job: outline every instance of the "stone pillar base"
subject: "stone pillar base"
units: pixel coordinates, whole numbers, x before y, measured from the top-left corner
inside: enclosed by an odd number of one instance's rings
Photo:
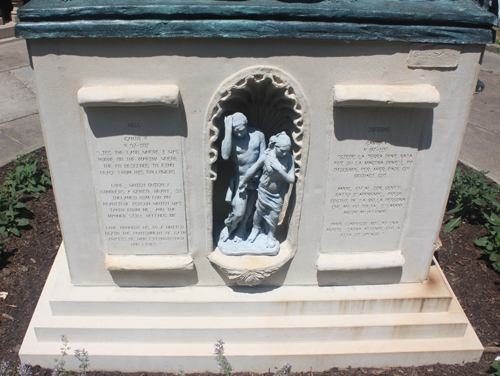
[[[436,262],[431,268],[428,280],[422,284],[323,287],[315,286],[285,286],[274,289],[259,287],[239,288],[194,286],[179,288],[125,288],[104,286],[79,287],[71,285],[63,244],[61,246],[20,350],[20,358],[24,362],[49,368],[54,366],[54,359],[60,356],[60,335],[66,335],[72,350],[84,348],[90,353],[92,370],[131,372],[206,372],[218,372],[213,354],[214,342],[223,338],[227,357],[236,372],[264,372],[291,362],[294,371],[323,371],[333,367],[349,367],[416,366],[437,363],[460,363],[480,360],[483,348]],[[77,371],[78,365],[74,356],[67,356],[67,369]]]

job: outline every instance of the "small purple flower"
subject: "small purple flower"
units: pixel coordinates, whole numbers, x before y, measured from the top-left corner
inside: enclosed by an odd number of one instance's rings
[[[0,363],[0,376],[4,376],[8,374],[8,368],[10,363],[8,361],[4,361]]]
[[[31,367],[25,363],[23,362],[19,364],[17,368],[17,374],[20,376],[32,376],[32,374]]]
[[[274,374],[274,376],[286,376],[290,374],[292,366],[288,363],[285,364],[285,365]]]
[[[232,371],[232,367],[229,363],[227,359],[224,354],[224,342],[221,340],[219,340],[215,343],[214,348],[214,355],[216,355],[215,360],[217,362],[219,370],[223,372],[226,376],[230,376]]]

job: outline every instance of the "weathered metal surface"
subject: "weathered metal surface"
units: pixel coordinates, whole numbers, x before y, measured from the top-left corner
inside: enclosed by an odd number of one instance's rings
[[[497,22],[496,17],[470,0],[343,0],[314,2],[291,0],[258,0],[236,1],[198,0],[183,1],[175,0],[151,0],[147,1],[129,0],[34,0],[18,11],[21,21],[16,28],[16,36],[28,38],[89,37],[188,37],[261,38],[279,37],[355,40],[377,40],[464,44],[469,43],[491,43],[492,34],[489,28]]]

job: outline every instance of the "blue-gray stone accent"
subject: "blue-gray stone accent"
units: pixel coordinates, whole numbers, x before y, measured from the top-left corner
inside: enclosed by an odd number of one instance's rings
[[[99,38],[120,37],[173,38],[179,37],[200,38],[302,38],[348,40],[377,40],[433,43],[478,44],[490,43],[494,37],[490,27],[498,22],[494,14],[484,9],[472,0],[280,0],[223,1],[219,0],[150,0],[146,1],[132,0],[33,0],[17,12],[21,20],[16,27],[16,36],[26,38],[51,38],[82,37]]]

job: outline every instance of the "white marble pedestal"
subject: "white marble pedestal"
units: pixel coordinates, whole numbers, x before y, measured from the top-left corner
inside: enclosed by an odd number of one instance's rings
[[[93,369],[128,372],[177,372],[181,369],[187,372],[218,372],[213,353],[213,344],[223,338],[227,356],[235,371],[265,372],[289,361],[295,371],[322,371],[334,367],[416,366],[426,364],[478,361],[483,349],[438,265],[431,266],[428,280],[422,284],[320,287],[316,286],[269,288],[186,287],[182,288],[129,288],[88,286],[79,288],[71,285],[64,249],[62,245],[27,332],[20,354],[22,361],[51,368],[61,345],[58,337],[63,334],[69,338],[71,349],[84,348],[89,351]],[[67,369],[78,370],[77,360],[69,356]]]

